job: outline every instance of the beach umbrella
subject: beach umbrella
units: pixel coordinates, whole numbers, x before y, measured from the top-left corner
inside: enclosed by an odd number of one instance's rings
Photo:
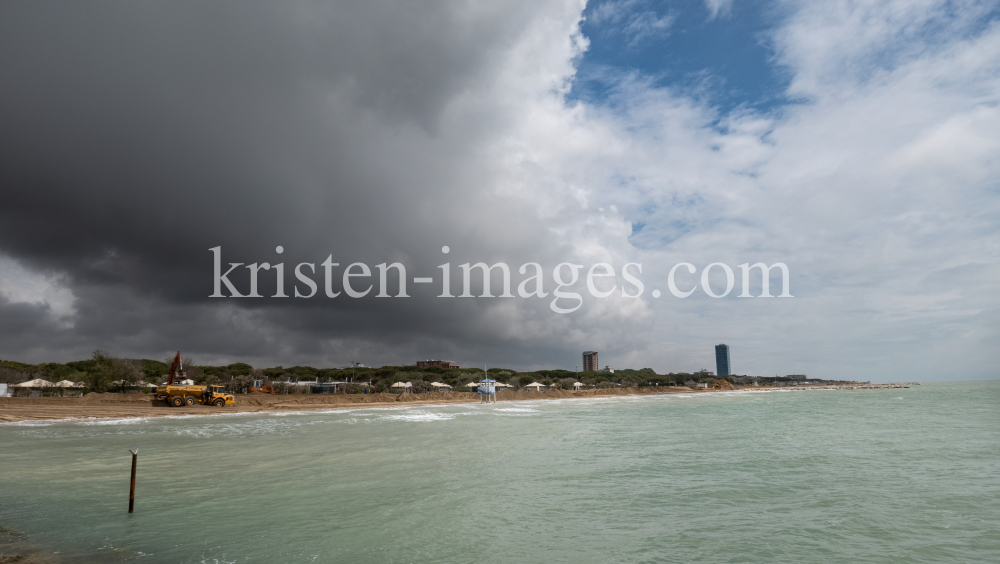
[[[407,384],[403,382],[397,382],[393,384],[392,383],[391,388],[403,388],[407,387]]]
[[[542,384],[537,382],[533,382],[524,387],[529,388],[535,388],[538,392],[542,388],[546,386]]]
[[[67,380],[63,380],[54,384],[55,387],[68,388],[80,388],[84,387],[84,383],[75,383],[71,381]]]
[[[55,384],[43,379],[34,379],[29,381],[16,385],[17,387],[28,388],[55,387]]]

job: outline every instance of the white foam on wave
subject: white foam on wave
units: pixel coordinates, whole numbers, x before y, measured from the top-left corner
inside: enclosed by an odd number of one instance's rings
[[[439,413],[421,410],[416,410],[397,414],[385,415],[381,418],[396,421],[419,422],[424,422],[450,420],[455,418],[455,414]]]
[[[541,411],[536,409],[528,408],[513,407],[509,408],[496,408],[494,411],[502,413],[541,413]]]
[[[86,420],[77,420],[69,421],[80,425],[91,426],[120,425],[134,425],[148,422],[152,418],[148,417],[129,417],[125,418],[111,418],[105,419],[89,418]]]
[[[6,422],[1,423],[7,425],[23,427],[44,427],[53,425],[64,420],[22,420],[24,421]]]

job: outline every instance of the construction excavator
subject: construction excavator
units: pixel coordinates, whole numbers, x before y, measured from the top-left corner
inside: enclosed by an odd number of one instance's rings
[[[249,391],[252,392],[260,392],[270,394],[277,394],[277,391],[270,385],[264,385],[264,380],[253,380],[252,385]]]
[[[235,399],[233,395],[224,392],[223,386],[213,385],[205,386],[180,384],[174,385],[174,379],[186,380],[186,373],[183,368],[183,363],[180,351],[178,351],[170,368],[166,384],[156,388],[155,396],[158,400],[166,402],[169,406],[174,407],[192,406],[196,403],[221,407],[228,405],[235,405]]]

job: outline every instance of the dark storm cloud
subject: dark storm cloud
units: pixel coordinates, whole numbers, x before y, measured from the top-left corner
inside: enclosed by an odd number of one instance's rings
[[[885,10],[793,0],[771,34],[777,64],[790,73],[791,105],[772,115],[742,107],[729,113],[626,68],[605,104],[565,100],[588,40],[578,32],[583,0],[528,0],[521,2],[0,2],[0,357],[32,362],[81,358],[99,346],[123,355],[159,358],[179,348],[205,364],[243,360],[255,365],[409,363],[426,356],[512,367],[573,367],[582,350],[599,350],[604,363],[674,372],[710,367],[715,343],[731,344],[736,370],[759,374],[800,373],[829,378],[988,377],[996,363],[989,344],[997,337],[997,206],[1000,31],[982,10],[948,11],[945,0],[925,4],[887,0]],[[351,264],[405,263],[408,276],[435,276],[435,285],[408,285],[412,298],[315,298],[212,299],[212,252],[221,245],[225,263],[284,262],[287,294],[298,262]],[[572,315],[549,312],[554,266],[564,260],[579,264],[642,262],[642,298],[593,298]],[[440,299],[439,263],[451,262],[453,288],[460,285],[462,262],[507,262],[517,284],[517,266],[532,260],[546,266],[548,298]],[[737,288],[726,298],[670,296],[666,274],[682,260],[702,269],[718,261],[734,269]],[[738,264],[787,262],[794,299],[742,299]],[[273,271],[263,271],[260,294],[274,294]],[[246,270],[233,277],[241,292],[249,289]],[[945,35],[912,34],[932,24]],[[885,61],[886,45],[907,57]],[[583,279],[573,289],[588,294]]]
[[[461,2],[361,3],[68,2],[5,3],[0,9],[0,190],[0,252],[35,270],[62,273],[78,299],[72,328],[57,328],[37,306],[3,318],[4,330],[61,342],[47,350],[70,356],[97,346],[111,346],[137,354],[182,347],[223,357],[279,358],[283,355],[341,359],[340,346],[389,361],[406,361],[426,344],[443,354],[460,348],[455,340],[488,338],[491,331],[462,328],[462,315],[475,315],[474,305],[440,313],[424,302],[386,304],[375,300],[322,300],[257,303],[207,300],[211,287],[211,247],[222,245],[226,262],[286,261],[288,272],[300,261],[319,263],[330,254],[342,264],[400,260],[430,276],[441,259],[440,246],[461,240],[472,261],[491,258],[475,254],[483,239],[469,236],[470,225],[498,223],[476,186],[477,170],[465,164],[470,138],[447,141],[437,135],[441,113],[456,94],[473,88],[531,16],[531,2],[476,6]],[[6,340],[5,355],[29,349]],[[282,258],[273,253],[278,244],[288,249]]]

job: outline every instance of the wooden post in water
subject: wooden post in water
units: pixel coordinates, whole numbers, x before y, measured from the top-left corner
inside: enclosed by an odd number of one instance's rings
[[[131,513],[133,512],[135,492],[136,473],[137,461],[137,456],[138,448],[133,451],[130,449],[129,451],[132,455],[131,476],[129,500],[129,507],[128,512]]]

